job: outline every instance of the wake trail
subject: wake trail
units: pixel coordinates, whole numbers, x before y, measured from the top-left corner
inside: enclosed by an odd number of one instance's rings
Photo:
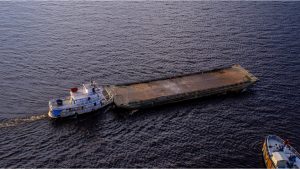
[[[12,127],[23,124],[33,122],[40,120],[42,120],[48,118],[47,114],[43,114],[39,115],[35,115],[27,117],[17,118],[7,120],[0,122],[0,130],[1,128]]]

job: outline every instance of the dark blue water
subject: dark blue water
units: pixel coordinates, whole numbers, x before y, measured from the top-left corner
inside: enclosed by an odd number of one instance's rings
[[[300,152],[300,90],[300,2],[295,2],[0,2],[0,163],[0,167],[225,167],[264,167],[261,155],[262,141],[267,134],[275,134],[292,140],[292,145]],[[210,69],[221,66],[228,66],[236,63],[240,64],[260,79],[258,83],[245,93],[235,95],[209,98],[180,103],[141,111],[132,115],[112,111],[100,112],[79,119],[62,122],[52,122],[46,116],[49,99],[67,95],[69,88],[88,81],[92,78],[101,84],[114,84],[144,80]]]

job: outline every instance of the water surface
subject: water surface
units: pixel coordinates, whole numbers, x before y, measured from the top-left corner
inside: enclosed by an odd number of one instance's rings
[[[0,167],[264,167],[261,155],[262,141],[267,134],[275,134],[292,140],[292,144],[300,151],[300,118],[299,114],[300,56],[300,2],[295,2],[0,2],[0,136]],[[260,81],[243,94],[210,98],[185,102],[141,111],[132,115],[110,111],[101,112],[75,120],[54,123],[47,118],[48,100],[68,94],[68,89],[94,78],[99,84],[116,84],[150,79],[211,69],[220,66],[228,66],[236,63],[240,64],[258,77]]]

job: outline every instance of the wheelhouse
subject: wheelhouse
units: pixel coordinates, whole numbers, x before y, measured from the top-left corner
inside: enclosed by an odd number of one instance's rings
[[[65,117],[68,116],[81,114],[93,111],[98,109],[102,107],[107,101],[104,96],[103,93],[103,89],[95,86],[97,85],[93,82],[89,83],[91,84],[83,84],[82,87],[78,88],[71,88],[70,91],[70,96],[61,99],[51,100],[49,102],[49,111],[48,115],[53,118]]]

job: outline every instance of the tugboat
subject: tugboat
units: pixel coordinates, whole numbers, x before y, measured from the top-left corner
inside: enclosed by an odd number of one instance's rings
[[[111,94],[103,87],[98,87],[96,83],[94,81],[90,81],[92,82],[88,84],[83,84],[82,87],[78,88],[71,88],[70,91],[70,96],[63,98],[50,100],[49,103],[49,109],[48,116],[55,119],[60,118],[66,117],[73,116],[77,117],[78,115],[96,111],[105,107],[111,104],[113,100],[113,98]]]
[[[279,168],[290,168],[299,169],[300,167],[300,156],[298,152],[291,146],[289,140],[284,140],[279,137],[275,135],[270,135],[266,137],[264,142],[262,152],[263,150],[263,156],[265,163],[265,164],[268,169]]]

